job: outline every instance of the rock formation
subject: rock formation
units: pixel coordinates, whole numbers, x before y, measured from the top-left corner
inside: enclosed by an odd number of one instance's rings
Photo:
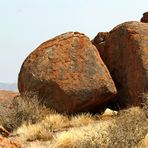
[[[10,140],[7,138],[0,136],[0,148],[21,148],[23,147],[19,144],[11,140]]]
[[[136,22],[127,22],[119,25],[109,32],[109,34],[106,39],[105,44],[103,48],[99,45],[100,46],[96,46],[101,54],[101,56],[104,62],[107,66],[109,70],[117,88],[118,92],[118,97],[117,95],[119,105],[124,106],[132,105],[136,105],[141,103],[140,95],[146,91],[148,90],[148,24],[144,23]]]
[[[148,23],[148,12],[145,12],[143,15],[143,16],[140,21],[146,23]]]
[[[21,70],[19,74],[18,84],[19,90],[22,95],[26,92],[36,92],[41,100],[42,98],[46,105],[55,109],[59,112],[74,113],[82,111],[90,111],[101,107],[111,100],[115,96],[116,92],[116,88],[108,70],[102,60],[96,48],[85,35],[77,32],[69,32],[56,37],[50,40],[43,43],[27,57],[22,66]]]
[[[109,34],[109,32],[99,32],[95,38],[91,41],[93,45],[94,45],[98,48],[96,49],[99,49],[100,56],[103,57],[104,52],[104,48],[106,40]]]
[[[0,135],[2,135],[4,137],[8,137],[10,134],[6,129],[1,126],[0,127]]]

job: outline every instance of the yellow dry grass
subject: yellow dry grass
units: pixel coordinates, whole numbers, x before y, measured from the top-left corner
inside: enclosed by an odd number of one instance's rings
[[[92,114],[83,114],[75,116],[69,117],[65,115],[65,116],[61,114],[56,113],[52,113],[48,115],[40,122],[35,124],[31,124],[25,123],[16,130],[14,131],[14,135],[18,135],[25,141],[30,141],[43,139],[41,140],[50,140],[53,138],[52,134],[53,132],[57,132],[62,131],[69,128],[70,127],[76,127],[86,125],[95,122],[94,118],[90,115]]]
[[[99,147],[103,148],[107,148],[118,147],[116,148],[135,147],[139,141],[143,139],[148,132],[148,120],[145,115],[142,109],[138,107],[134,107],[129,109],[125,110],[119,112],[117,116],[112,116],[107,120],[103,120],[103,116],[101,119],[97,120],[90,114],[83,114],[71,117],[66,116],[58,114],[51,114],[47,116],[43,121],[33,125],[24,125],[17,129],[16,134],[18,134],[22,139],[27,140],[40,140],[45,141],[46,144],[44,145],[40,143],[34,143],[30,144],[30,147],[33,148],[36,146],[35,145],[42,148],[46,147],[59,148],[95,148]],[[48,141],[48,146],[46,145]]]
[[[82,126],[93,123],[94,121],[95,123],[95,120],[93,116],[91,115],[93,114],[88,113],[84,113],[76,116],[73,116],[70,121],[70,125],[74,127]]]
[[[61,114],[57,114],[59,113],[55,114],[52,114],[45,117],[45,119],[40,123],[43,125],[45,126],[43,127],[48,127],[50,124],[50,130],[52,131],[60,129],[58,130],[62,129],[61,128],[69,126],[70,122],[69,124],[69,119],[65,114],[65,116]]]
[[[24,124],[14,132],[14,134],[19,136],[23,141],[27,141],[42,140],[47,141],[52,139],[53,137],[50,131],[51,130],[49,130],[41,124],[39,123],[37,124]]]

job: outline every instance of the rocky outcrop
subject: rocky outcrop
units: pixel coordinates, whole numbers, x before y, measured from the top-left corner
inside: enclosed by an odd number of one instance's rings
[[[22,95],[26,92],[36,92],[39,98],[43,99],[46,105],[55,109],[59,112],[74,113],[82,111],[90,111],[95,109],[101,107],[109,101],[114,97],[116,93],[116,89],[113,81],[96,48],[85,35],[77,32],[69,32],[56,37],[42,44],[27,57],[22,66],[19,76],[18,84],[19,90]]]
[[[15,142],[11,140],[10,140],[7,138],[0,136],[0,148],[22,148],[22,146],[16,142]]]
[[[143,15],[143,16],[140,21],[146,23],[148,23],[148,12],[145,12]]]
[[[103,60],[107,66],[116,85],[118,92],[118,97],[117,95],[119,105],[121,106],[136,105],[141,103],[141,100],[139,96],[143,93],[148,90],[148,24],[144,23],[136,22],[128,22],[121,24],[116,27],[111,31],[110,32],[105,42],[104,48],[103,50],[99,48],[97,50],[101,51],[101,55]]]

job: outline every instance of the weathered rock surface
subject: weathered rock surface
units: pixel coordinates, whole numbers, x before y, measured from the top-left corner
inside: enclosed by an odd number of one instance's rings
[[[6,129],[1,126],[0,127],[0,135],[2,135],[4,137],[8,137],[10,134]]]
[[[136,105],[142,102],[139,96],[143,93],[148,90],[148,24],[139,22],[127,22],[122,24],[121,24],[114,28],[109,34],[105,42],[105,45],[103,51],[101,48],[101,55],[104,62],[107,66],[116,85],[118,92],[119,95],[117,96],[119,105],[124,106],[131,105]],[[100,51],[100,48],[97,49]]]
[[[99,32],[96,37],[92,40],[92,43],[96,44],[96,45],[102,42],[106,41],[106,39],[109,34],[109,32]]]
[[[116,93],[116,89],[108,70],[101,59],[99,54],[96,48],[85,35],[77,32],[70,32],[56,37],[42,44],[27,57],[22,66],[19,76],[18,85],[20,93],[22,94],[30,91],[37,92],[39,97],[44,100],[46,105],[55,109],[59,112],[75,113],[81,111],[89,111],[98,108],[102,106],[107,102],[111,100]]]
[[[145,12],[143,15],[143,16],[140,21],[146,23],[148,23],[148,12]]]
[[[19,144],[11,140],[10,140],[7,138],[0,136],[0,148],[21,148],[23,147]]]
[[[99,52],[101,57],[103,57],[104,52],[104,48],[106,40],[109,35],[109,32],[99,32],[93,40],[92,39],[92,44],[96,46]]]

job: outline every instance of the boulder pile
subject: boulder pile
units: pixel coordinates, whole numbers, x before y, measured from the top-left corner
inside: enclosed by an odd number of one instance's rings
[[[18,84],[19,91],[21,95],[32,92],[35,92],[40,100],[44,102],[46,106],[54,109],[61,113],[72,113],[93,111],[101,109],[110,103],[115,102],[122,107],[126,107],[130,105],[140,105],[141,103],[140,95],[148,90],[148,31],[147,16],[145,13],[140,22],[126,22],[119,25],[109,32],[100,32],[91,42],[86,35],[76,32],[69,32],[56,37],[43,43],[28,56],[24,62],[19,73]]]
[[[117,92],[113,81],[107,68],[103,62],[95,46],[91,42],[88,37],[83,34],[76,32],[69,32],[56,37],[44,43],[38,47],[35,51],[30,54],[23,64],[19,75],[19,79],[18,84],[20,93],[22,94],[30,91],[37,92],[38,96],[43,99],[46,106],[51,107],[55,109],[59,112],[74,113],[84,111],[92,111],[99,107],[107,103],[113,99]]]

